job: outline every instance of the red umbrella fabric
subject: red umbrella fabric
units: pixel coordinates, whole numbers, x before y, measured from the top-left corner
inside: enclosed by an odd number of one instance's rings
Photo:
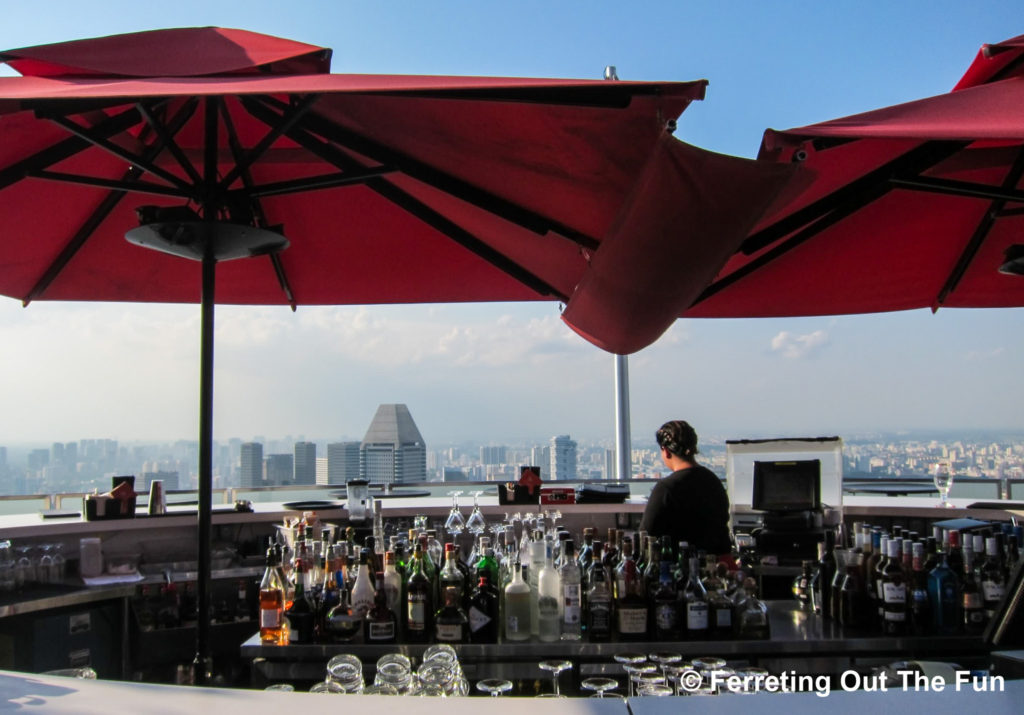
[[[756,317],[845,314],[942,307],[1010,307],[1024,305],[1024,280],[999,271],[1013,247],[1024,242],[1024,193],[1020,189],[1024,152],[1024,75],[983,83],[989,73],[976,70],[962,88],[951,93],[787,131],[766,131],[759,158],[783,164],[797,163],[816,173],[816,180],[786,204],[767,214],[685,315],[691,317]]]

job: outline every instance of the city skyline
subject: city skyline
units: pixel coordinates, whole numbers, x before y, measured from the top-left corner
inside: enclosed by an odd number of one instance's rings
[[[752,157],[765,128],[798,126],[949,91],[982,45],[1020,33],[1018,10],[1003,4],[911,3],[897,7],[835,7],[804,3],[722,8],[716,3],[653,3],[645,11],[610,3],[525,3],[502,9],[461,2],[443,6],[391,2],[386,8],[350,3],[250,3],[243,18],[236,8],[186,1],[156,10],[114,0],[94,9],[57,1],[58,11],[42,15],[29,6],[4,8],[0,49],[160,27],[206,25],[240,27],[334,48],[334,72],[600,77],[605,65],[615,64],[622,79],[710,81],[707,99],[694,103],[680,118],[676,137],[710,150]],[[217,306],[213,435],[219,442],[265,434],[305,435],[310,439],[359,439],[378,403],[408,403],[428,445],[463,441],[542,442],[562,433],[585,442],[614,439],[613,357],[587,344],[561,323],[555,303],[301,308],[294,315],[286,308]],[[757,320],[679,320],[659,341],[630,358],[632,435],[638,442],[668,419],[687,418],[703,439],[855,434],[906,429],[1014,430],[1022,425],[1015,391],[1024,344],[1022,310],[942,310],[879,315]],[[0,444],[67,442],[89,436],[131,442],[191,440],[198,436],[199,314],[194,305],[20,303],[0,297],[0,329],[6,347],[0,360]]]

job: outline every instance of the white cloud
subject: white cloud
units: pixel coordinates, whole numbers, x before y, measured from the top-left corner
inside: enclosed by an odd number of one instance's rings
[[[983,360],[992,359],[1000,357],[1006,353],[1005,348],[999,347],[988,351],[974,350],[968,351],[966,355],[966,360]]]
[[[828,334],[822,330],[817,330],[808,334],[798,335],[782,330],[771,339],[771,350],[791,359],[797,359],[805,357],[828,343]]]

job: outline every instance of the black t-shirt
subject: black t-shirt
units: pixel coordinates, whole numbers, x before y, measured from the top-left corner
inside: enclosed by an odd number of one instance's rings
[[[656,537],[670,535],[674,547],[681,541],[686,541],[693,548],[717,555],[727,554],[732,550],[729,527],[729,498],[717,475],[706,468],[699,466],[679,470],[660,480],[653,488],[639,528]]]

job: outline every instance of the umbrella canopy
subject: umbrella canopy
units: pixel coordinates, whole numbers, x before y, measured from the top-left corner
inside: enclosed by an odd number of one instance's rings
[[[0,79],[0,294],[23,300],[201,302],[202,308],[199,474],[199,558],[197,679],[206,675],[212,456],[213,303],[290,305],[519,300],[561,300],[569,326],[606,350],[627,354],[654,341],[713,277],[793,173],[794,168],[725,157],[687,146],[671,137],[677,115],[704,93],[705,81],[679,83],[328,74],[330,50],[238,30],[195,28],[149,32],[0,52],[0,57],[25,76]],[[743,201],[707,200],[731,191]]]
[[[759,158],[780,163],[797,163],[816,172],[815,182],[762,220],[715,279],[685,314],[694,317],[756,317],[866,313],[929,307],[1008,307],[1024,305],[1024,280],[1000,271],[1020,250],[1024,228],[1024,192],[1020,188],[1024,157],[1024,79],[1019,70],[1024,43],[1019,37],[987,60],[984,51],[954,92],[784,132],[766,131]]]

